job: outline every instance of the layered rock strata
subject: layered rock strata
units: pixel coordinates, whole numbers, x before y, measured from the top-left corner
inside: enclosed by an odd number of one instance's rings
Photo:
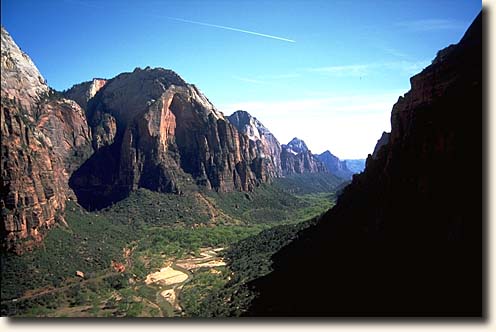
[[[47,86],[44,79],[28,56],[19,49],[6,30],[2,26],[1,33],[1,120],[0,127],[2,136],[1,145],[2,166],[1,170],[0,201],[2,220],[0,224],[3,248],[20,252],[42,240],[46,230],[59,222],[64,222],[63,215],[66,199],[75,197],[68,185],[69,176],[92,154],[91,135],[83,110],[74,101],[63,98]]]

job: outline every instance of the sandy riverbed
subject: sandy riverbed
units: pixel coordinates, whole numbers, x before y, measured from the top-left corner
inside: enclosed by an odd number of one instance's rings
[[[145,281],[146,284],[157,283],[163,283],[166,285],[171,285],[185,282],[188,278],[187,274],[181,271],[175,269],[169,266],[163,268],[159,271],[148,275]]]
[[[200,257],[192,257],[174,261],[176,262],[166,262],[164,267],[159,271],[149,274],[144,282],[147,284],[157,284],[169,288],[164,290],[161,286],[161,290],[156,294],[159,295],[172,306],[176,312],[181,312],[182,309],[178,300],[178,297],[184,283],[188,281],[189,277],[188,273],[193,273],[200,268],[212,268],[212,273],[222,273],[219,271],[213,268],[226,265],[226,264],[219,254],[225,248],[202,248],[199,254]],[[184,268],[184,272],[180,270]]]

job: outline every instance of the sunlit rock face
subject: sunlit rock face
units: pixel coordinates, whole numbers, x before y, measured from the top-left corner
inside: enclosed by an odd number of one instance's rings
[[[267,174],[272,177],[278,177],[282,176],[281,155],[281,145],[274,135],[256,118],[251,116],[248,112],[239,110],[230,115],[228,119],[240,132],[248,136],[250,146],[256,149],[258,155],[265,159],[266,159],[267,170]]]
[[[90,209],[103,207],[124,197],[131,191],[141,187],[163,192],[181,193],[198,185],[218,191],[251,190],[260,183],[267,181],[276,174],[273,160],[265,157],[265,151],[253,144],[249,136],[239,132],[210,102],[195,86],[187,83],[173,71],[160,68],[148,68],[143,69],[137,68],[133,72],[121,74],[106,82],[88,103],[86,111],[93,134],[93,145],[97,152],[72,177],[70,183],[82,205]]]
[[[258,120],[245,111],[237,111],[228,117],[229,121],[235,125],[238,130],[247,135],[256,147],[260,154],[271,161],[267,164],[273,166],[267,170],[271,176],[277,177],[295,174],[325,172],[329,172],[328,168],[318,155],[314,155],[308,148],[304,141],[295,137],[287,144],[281,145],[272,133]],[[339,176],[343,175],[338,170]],[[346,172],[342,166],[343,172]],[[350,177],[347,173],[345,176]]]
[[[48,229],[58,222],[64,223],[63,213],[67,199],[75,197],[68,185],[69,176],[93,153],[91,145],[91,135],[84,112],[78,104],[73,101],[61,97],[47,86],[43,78],[29,57],[20,49],[2,26],[1,33],[1,151],[1,172],[0,203],[2,219],[1,225],[2,248],[21,252],[40,242]]]
[[[6,98],[14,100],[23,108],[30,112],[42,98],[42,96],[48,93],[49,89],[45,82],[45,80],[28,55],[21,51],[7,31],[1,26],[1,86],[2,98]]]
[[[365,172],[353,176],[352,183],[343,190],[335,207],[326,213],[317,224],[300,233],[297,238],[274,256],[273,272],[249,284],[259,295],[250,308],[249,315],[266,316],[444,316],[483,316],[483,310],[482,163],[482,17],[480,13],[459,43],[441,51],[431,65],[411,79],[411,90],[399,99],[393,107],[391,115],[391,134],[379,141],[374,156],[368,155]],[[305,290],[296,296],[291,290],[298,284],[305,285]],[[308,273],[316,267],[318,271]]]

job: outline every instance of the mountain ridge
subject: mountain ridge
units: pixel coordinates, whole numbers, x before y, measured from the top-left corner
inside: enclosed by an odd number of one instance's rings
[[[250,146],[248,137],[240,133],[227,120],[194,85],[187,84],[181,77],[171,70],[148,67],[144,69],[136,68],[132,73],[123,73],[108,81],[88,103],[87,113],[94,132],[98,132],[108,122],[116,125],[109,139],[103,139],[102,153],[97,152],[70,180],[84,207],[89,207],[95,195],[100,196],[99,203],[110,204],[127,193],[140,187],[163,192],[174,192],[179,194],[188,187],[199,185],[216,191],[251,190],[260,183],[267,182],[272,175],[270,171],[271,161],[263,158],[257,150]],[[106,174],[101,172],[103,165],[108,169]]]
[[[342,161],[328,150],[327,150],[322,153],[318,155],[316,155],[319,160],[327,167],[328,171],[344,179],[348,180],[352,178],[353,173],[347,166],[346,161]]]
[[[294,174],[328,172],[326,166],[310,151],[304,141],[296,137],[286,144],[281,145],[282,149],[281,158],[281,162],[283,170],[283,174],[287,175]]]

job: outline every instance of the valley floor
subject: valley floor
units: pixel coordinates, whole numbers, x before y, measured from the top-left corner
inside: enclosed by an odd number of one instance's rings
[[[1,307],[2,315],[13,316],[82,317],[200,317],[240,315],[252,296],[245,286],[246,282],[270,272],[270,256],[293,238],[299,230],[309,226],[315,218],[334,204],[334,190],[340,182],[333,177],[327,178],[320,175],[277,180],[274,184],[261,186],[251,193],[240,192],[225,194],[199,192],[181,196],[139,190],[126,199],[107,209],[95,212],[88,212],[70,201],[66,210],[67,227],[59,227],[50,231],[41,247],[21,256],[2,254],[2,276]],[[319,181],[320,187],[314,184]]]

